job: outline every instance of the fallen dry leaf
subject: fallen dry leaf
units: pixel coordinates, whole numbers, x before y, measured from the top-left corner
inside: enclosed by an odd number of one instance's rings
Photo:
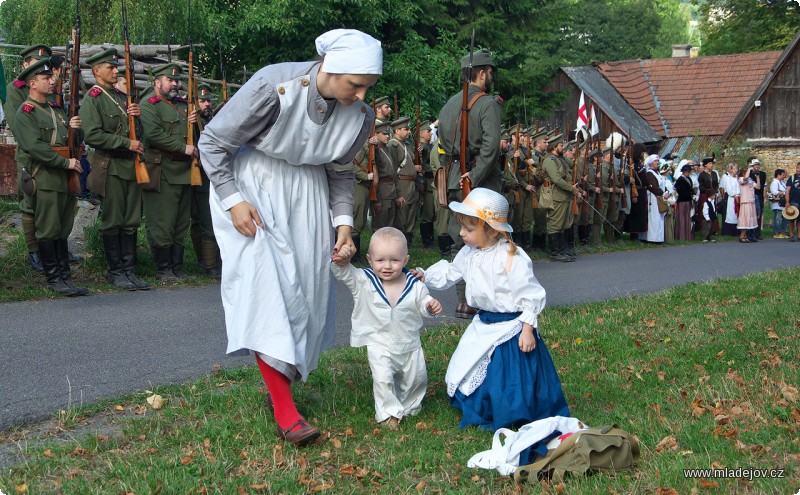
[[[768,334],[767,338],[772,339],[780,339],[779,335],[772,329],[768,329]]]
[[[649,328],[651,328],[655,326],[656,325],[656,321],[654,320],[648,320],[645,322],[645,326]]]
[[[114,408],[114,410],[119,411],[124,411],[124,407],[121,405],[115,405]]]
[[[340,440],[337,438],[332,438],[331,441],[332,445],[333,443],[334,448],[338,449],[341,448],[342,444]]]
[[[676,439],[672,436],[667,436],[659,442],[655,448],[655,452],[672,451],[678,451],[678,445]]]
[[[481,477],[479,475],[475,475],[471,477],[471,479],[473,482],[477,482],[481,480]]]
[[[15,486],[15,490],[16,492],[21,494],[26,492],[28,489],[28,488],[27,484],[23,483],[23,484]]]
[[[673,488],[666,488],[658,487],[656,490],[655,495],[680,495],[678,491]]]
[[[321,484],[311,488],[310,493],[316,493],[327,490],[333,488],[333,485],[329,484]]]
[[[347,465],[341,468],[340,467],[339,473],[343,475],[350,475],[354,474],[356,470],[355,466],[351,465]]]
[[[421,494],[423,490],[426,486],[426,482],[423,480],[415,487],[416,491]]]
[[[43,453],[44,456],[49,457],[55,457],[51,450],[50,449],[46,449]]]
[[[154,410],[158,410],[162,408],[165,402],[162,396],[157,394],[149,396],[146,400],[147,402]]]
[[[717,482],[713,482],[703,478],[699,478],[699,483],[701,488],[706,489],[715,489],[719,488],[719,483]]]
[[[788,401],[792,402],[796,402],[798,399],[798,390],[796,387],[783,383],[785,384],[781,384],[780,388],[783,395]]]
[[[720,414],[716,415],[714,419],[718,423],[716,424],[723,425],[727,424],[730,422],[730,418],[727,416]]]

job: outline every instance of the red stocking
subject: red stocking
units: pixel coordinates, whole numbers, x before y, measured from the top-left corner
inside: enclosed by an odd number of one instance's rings
[[[290,381],[287,377],[270,366],[263,361],[257,354],[256,359],[261,373],[267,387],[273,403],[274,416],[280,428],[284,430],[302,418],[296,408],[293,398],[290,386]]]

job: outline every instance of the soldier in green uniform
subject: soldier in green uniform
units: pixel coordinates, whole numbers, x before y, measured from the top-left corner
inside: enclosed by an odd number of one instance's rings
[[[381,228],[394,225],[395,217],[395,206],[397,198],[397,174],[387,147],[390,137],[391,127],[389,122],[384,122],[376,125],[376,139],[378,143],[375,150],[376,170],[378,175],[377,194],[377,200],[373,205],[372,231],[376,231]]]
[[[547,226],[547,210],[539,205],[538,196],[543,176],[542,166],[547,150],[547,133],[543,128],[540,131],[533,134],[530,138],[532,146],[531,158],[534,164],[528,166],[526,178],[527,183],[526,190],[531,194],[532,218],[533,227],[531,245],[532,249],[546,250]],[[536,208],[533,208],[533,197],[536,196]]]
[[[595,179],[597,171],[594,165],[594,158],[598,153],[598,149],[592,149],[585,158],[583,151],[578,159],[579,161],[579,170],[583,173],[581,185],[586,194],[579,206],[580,206],[580,213],[577,221],[578,229],[579,242],[581,246],[588,246],[594,217],[594,211],[590,206],[595,207],[596,197]]]
[[[500,146],[500,151],[498,167],[502,170],[502,188],[501,192],[509,205],[509,210],[508,214],[509,222],[514,230],[512,238],[516,243],[518,241],[517,234],[518,223],[517,222],[517,212],[519,208],[520,190],[514,169],[515,165],[514,155],[516,151],[512,146],[512,136],[508,133],[501,135]],[[517,159],[517,166],[519,166],[519,159]]]
[[[391,121],[392,109],[389,103],[389,96],[379,97],[375,102],[376,124],[387,123]]]
[[[95,149],[86,157],[92,168],[87,183],[90,190],[103,198],[100,229],[108,269],[107,280],[117,287],[129,290],[147,290],[150,286],[135,275],[137,231],[141,221],[141,189],[136,180],[134,161],[136,154],[144,151],[143,142],[129,139],[128,115],[140,116],[140,106],[134,103],[128,109],[126,95],[115,88],[118,72],[118,53],[113,47],[86,59],[86,63],[91,66],[96,83],[88,92],[82,102],[80,110],[86,144]]]
[[[206,275],[217,279],[221,278],[221,261],[219,247],[214,233],[209,202],[209,178],[201,165],[200,170],[202,182],[201,186],[192,186],[192,192],[191,223],[190,236],[198,259]],[[199,83],[197,87],[197,110],[199,119],[195,135],[199,136],[203,129],[213,117],[213,102],[214,96],[211,86],[205,83]]]
[[[462,80],[469,81],[467,98],[468,104],[468,141],[466,145],[467,157],[460,157],[461,134],[460,130],[463,90],[451,97],[439,113],[439,143],[444,152],[440,159],[442,166],[448,167],[448,201],[463,201],[462,182],[467,180],[472,188],[478,187],[487,188],[501,193],[502,185],[502,174],[497,165],[498,161],[502,110],[496,99],[491,97],[492,77],[495,67],[491,53],[485,50],[478,50],[471,55],[467,55],[461,59],[461,70]],[[456,309],[456,317],[471,319],[478,310],[467,305],[465,297],[465,284],[459,282],[456,286],[459,303]],[[459,235],[460,226],[452,216],[448,224],[449,233],[454,242],[453,248],[459,251],[464,244]],[[460,159],[465,165],[466,173],[462,175],[460,167]]]
[[[83,171],[79,160],[63,156],[68,154],[68,128],[81,129],[81,119],[76,116],[67,123],[67,116],[63,109],[48,101],[54,90],[54,81],[49,59],[42,59],[28,66],[16,79],[27,84],[29,91],[28,97],[20,106],[16,113],[14,127],[19,149],[24,153],[25,161],[22,167],[35,179],[35,191],[26,186],[26,193],[33,208],[36,238],[38,243],[38,250],[48,287],[59,294],[71,296],[88,294],[88,289],[76,286],[71,278],[68,253],[68,237],[72,229],[75,212],[76,197],[68,194],[69,174]]]
[[[355,182],[353,213],[353,227],[351,231],[351,235],[356,249],[355,255],[351,258],[351,262],[357,263],[362,261],[361,250],[361,234],[366,227],[370,206],[370,188],[375,187],[377,192],[377,187],[374,183],[375,179],[375,162],[369,164],[369,158],[370,146],[376,146],[366,141],[364,145],[356,155],[352,164],[352,169],[355,175]],[[377,143],[378,139],[373,135],[373,140]],[[373,149],[373,156],[377,153],[377,149]]]
[[[26,197],[21,188],[21,169],[28,159],[17,145],[15,157],[17,164],[18,189],[19,207],[22,214],[22,229],[28,252],[27,260],[32,269],[38,272],[42,272],[42,265],[39,257],[35,229],[33,206],[30,198]],[[7,84],[6,97],[3,101],[3,106],[7,127],[14,133],[14,128],[16,113],[19,108],[28,97],[28,87],[25,81],[17,79]],[[35,45],[25,49],[20,52],[23,70],[39,60],[51,58],[51,49],[45,45]]]
[[[432,151],[431,140],[432,137],[431,122],[426,120],[420,123],[418,133],[420,137],[420,143],[417,144],[419,152],[422,171],[422,180],[424,189],[421,193],[421,205],[419,217],[422,244],[424,248],[432,248],[434,244],[434,222],[436,218],[436,202],[435,191],[433,181],[433,173],[430,162],[430,156]],[[418,173],[418,181],[420,180]]]
[[[595,188],[596,197],[596,201],[601,201],[601,205],[597,206],[597,212],[595,212],[592,228],[592,243],[596,246],[600,246],[600,232],[604,224],[607,224],[606,217],[608,211],[610,198],[614,191],[613,183],[610,180],[612,163],[611,165],[612,155],[611,147],[604,147],[601,153],[601,162],[599,168],[595,173],[600,175],[600,185],[599,190]]]
[[[543,164],[543,169],[545,180],[543,187],[552,188],[552,207],[548,209],[547,222],[547,228],[548,242],[550,247],[551,259],[555,261],[567,262],[574,261],[573,257],[568,256],[565,252],[566,242],[564,231],[567,223],[570,205],[573,195],[577,189],[571,182],[567,180],[568,176],[566,164],[563,159],[564,145],[561,134],[557,134],[548,140],[549,153]]]
[[[448,231],[449,209],[446,205],[442,206],[438,204],[438,199],[434,199],[436,212],[434,227],[441,256],[445,258],[450,256],[453,243]],[[444,153],[437,140],[430,155],[430,168],[435,177],[436,172],[441,166],[440,159]],[[434,198],[437,198],[438,193],[434,181],[433,192]]]
[[[577,154],[579,150],[576,139],[568,143],[565,147],[562,159],[566,174],[565,180],[569,183],[574,185],[575,192],[578,197],[574,199],[577,205],[583,197],[583,191],[578,184],[581,179],[579,170],[576,178],[574,168],[576,164]],[[564,240],[564,253],[568,256],[574,259],[576,258],[574,228],[576,217],[572,208],[572,198],[567,212],[563,230]]]
[[[192,158],[198,156],[197,147],[187,143],[188,123],[197,123],[196,112],[189,115],[187,101],[178,96],[178,87],[182,71],[178,64],[164,64],[153,69],[154,83],[153,87],[154,95],[142,102],[141,108],[145,147],[149,149],[148,167],[152,182],[144,187],[143,200],[147,228],[152,240],[153,255],[156,265],[156,279],[166,282],[175,282],[183,275],[184,239],[189,228],[191,205],[190,171]]]
[[[414,150],[406,141],[410,134],[409,117],[403,117],[392,123],[393,135],[388,144],[388,152],[397,174],[397,197],[396,201],[394,227],[404,233],[409,247],[412,243],[414,230],[419,209],[419,194],[416,187],[417,170],[414,161]]]

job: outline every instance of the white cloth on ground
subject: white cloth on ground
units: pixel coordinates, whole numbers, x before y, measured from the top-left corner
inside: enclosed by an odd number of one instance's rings
[[[524,425],[517,432],[504,428],[498,429],[493,435],[492,449],[473,455],[466,464],[470,468],[495,469],[503,476],[508,476],[514,473],[520,464],[520,454],[526,449],[548,437],[557,431],[561,432],[562,436],[551,440],[547,445],[548,450],[556,448],[563,440],[563,436],[584,429],[589,427],[577,419],[560,416],[556,416],[535,421]]]

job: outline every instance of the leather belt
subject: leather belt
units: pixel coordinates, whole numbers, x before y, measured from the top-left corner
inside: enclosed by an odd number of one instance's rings
[[[379,180],[380,183],[393,183],[394,181],[395,180],[391,177],[383,177],[379,178]]]
[[[109,157],[119,159],[130,159],[134,158],[135,154],[129,150],[117,149],[115,150],[111,150],[107,152]]]
[[[416,176],[410,175],[398,175],[399,180],[414,181],[416,180]]]

